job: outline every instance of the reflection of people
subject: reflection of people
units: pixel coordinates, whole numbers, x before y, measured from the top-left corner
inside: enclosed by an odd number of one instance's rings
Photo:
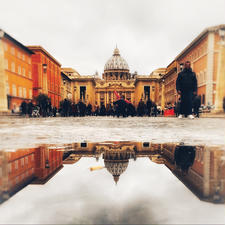
[[[194,117],[192,114],[192,102],[193,94],[196,95],[197,91],[197,81],[195,73],[192,70],[189,61],[186,61],[184,70],[179,73],[176,82],[176,88],[178,93],[181,97],[181,103],[180,114],[178,118],[182,118],[182,115],[184,115],[191,119],[195,118]]]
[[[174,158],[177,168],[180,168],[182,172],[186,174],[188,171],[189,167],[193,165],[195,157],[195,147],[193,146],[178,145],[175,149]]]

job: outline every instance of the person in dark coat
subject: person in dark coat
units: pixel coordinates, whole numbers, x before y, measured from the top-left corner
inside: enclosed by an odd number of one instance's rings
[[[32,117],[33,108],[33,104],[30,100],[29,103],[27,105],[27,112],[30,118],[31,117]]]
[[[24,100],[21,104],[20,109],[21,107],[21,113],[22,115],[26,115],[27,113],[27,104]]]
[[[115,107],[116,105],[116,113],[117,117],[121,116],[126,117],[127,115],[126,111],[127,109],[127,104],[125,100],[124,101],[124,96],[122,96],[121,99],[120,99],[115,102],[114,103]]]
[[[147,111],[147,115],[150,116],[151,116],[151,115],[152,101],[149,99],[148,98],[146,105]]]
[[[178,118],[182,118],[183,114],[186,117],[193,119],[194,118],[192,114],[192,103],[193,95],[196,95],[197,91],[197,79],[195,74],[192,70],[189,61],[186,61],[184,70],[179,73],[176,82],[176,87],[177,91],[181,98],[180,114],[178,117]]]
[[[193,100],[193,104],[194,114],[196,117],[199,117],[199,109],[201,105],[201,97],[196,95]]]
[[[100,113],[99,111],[100,116],[105,116],[106,114],[106,108],[104,104],[102,102],[100,109]]]

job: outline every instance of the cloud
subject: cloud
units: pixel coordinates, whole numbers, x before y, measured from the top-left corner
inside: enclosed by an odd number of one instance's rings
[[[225,15],[223,10],[225,7],[225,2],[221,0],[216,0],[212,1],[208,0],[189,1],[179,0],[161,0],[157,1],[149,0],[125,0],[121,1],[117,0],[112,1],[98,0],[47,0],[33,1],[25,0],[15,1],[10,0],[1,2],[0,26],[24,44],[40,44],[65,66],[75,67],[81,74],[93,74],[97,69],[101,75],[103,71],[104,65],[111,55],[116,44],[118,45],[122,55],[128,63],[132,73],[136,70],[141,74],[150,74],[153,69],[166,66],[206,27],[219,24],[224,23],[225,19]]]

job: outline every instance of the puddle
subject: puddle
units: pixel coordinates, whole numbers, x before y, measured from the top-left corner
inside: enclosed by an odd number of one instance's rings
[[[44,145],[34,148],[0,151],[0,223],[96,223],[100,224],[115,223],[173,223],[177,222],[192,223],[225,222],[224,212],[225,194],[225,151],[224,146],[218,146],[198,145],[194,146],[183,143],[163,143],[116,141],[106,142],[83,142],[59,145]],[[17,207],[14,217],[10,217],[10,212]],[[197,217],[193,217],[191,213],[198,213]],[[181,217],[180,212],[187,213]],[[59,215],[53,217],[58,211]]]

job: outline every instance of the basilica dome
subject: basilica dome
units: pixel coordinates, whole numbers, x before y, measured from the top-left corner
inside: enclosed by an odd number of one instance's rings
[[[104,69],[104,71],[117,70],[128,70],[129,72],[129,67],[127,63],[120,55],[119,49],[116,47],[114,51],[113,55],[106,63]]]

